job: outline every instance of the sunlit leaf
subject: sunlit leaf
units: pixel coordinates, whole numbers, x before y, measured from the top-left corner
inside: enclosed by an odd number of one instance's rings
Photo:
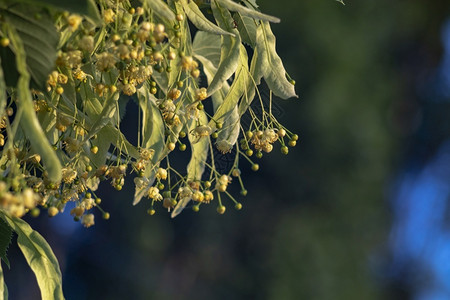
[[[196,4],[192,1],[182,0],[181,2],[183,6],[185,12],[191,22],[200,30],[220,35],[229,35],[234,36],[234,34],[230,32],[224,30],[213,23],[206,18]]]
[[[276,42],[275,37],[271,30],[270,26],[268,22],[261,22],[261,24],[257,30],[257,39],[256,52],[258,52],[262,66],[262,70],[265,81],[274,94],[279,97],[285,99],[293,97],[298,97],[295,92],[294,85],[289,82],[286,78],[286,72],[281,59],[276,52]]]
[[[227,118],[232,114],[240,99],[245,92],[248,73],[248,58],[247,53],[244,46],[241,44],[240,51],[240,56],[238,69],[236,70],[236,74],[232,84],[229,90],[222,103],[219,107],[210,121],[208,125],[212,128],[216,128],[216,123],[224,123]]]
[[[193,51],[194,55],[199,55],[206,58],[213,63],[217,73],[217,66],[219,65],[221,54],[221,40],[220,36],[200,31],[196,33],[193,43]]]
[[[148,85],[143,85],[138,91],[138,98],[139,104],[142,114],[142,140],[141,144],[143,148],[150,149],[154,151],[152,162],[144,171],[144,176],[148,181],[146,188],[140,189],[136,188],[133,202],[133,206],[139,203],[144,195],[145,195],[155,179],[155,170],[152,165],[158,164],[160,159],[164,154],[165,143],[164,142],[164,123],[158,107],[156,105],[155,99],[148,89]]]
[[[168,7],[166,3],[161,0],[144,0],[144,1],[148,6],[148,7],[163,18],[167,19],[168,20],[175,20],[175,15],[172,10]]]
[[[191,158],[188,164],[187,169],[187,181],[200,181],[204,172],[207,158],[208,158],[210,138],[208,137],[201,137],[199,141],[191,132],[188,136],[191,146]],[[191,199],[190,197],[180,199],[171,214],[172,219],[182,212]],[[198,120],[200,124],[207,124],[207,117],[205,113],[201,110]],[[190,133],[197,125],[195,120],[192,119],[188,121],[189,129],[188,127]]]
[[[235,11],[241,13],[242,15],[265,21],[267,21],[275,23],[279,23],[280,19],[276,17],[264,14],[260,12],[250,8],[248,8],[230,0],[214,0],[218,2],[224,7],[231,11]]]
[[[35,275],[41,292],[42,299],[53,299],[57,300],[64,299],[62,288],[62,278],[60,268],[57,260],[50,247],[43,237],[37,232],[32,229],[26,222],[21,219],[3,214],[4,219],[14,231],[17,235],[17,242],[28,264],[29,264]]]
[[[254,48],[256,44],[256,31],[257,25],[254,19],[240,14],[241,13],[236,13],[232,16],[236,20],[237,27],[241,36],[242,42]]]
[[[231,15],[227,10],[215,4],[217,2],[213,0],[211,7],[214,15],[220,27],[225,28],[230,32],[234,33],[236,37],[228,36],[221,36],[222,41],[221,46],[221,56],[216,75],[208,87],[207,91],[209,96],[210,95],[217,91],[222,86],[223,82],[230,78],[234,73],[238,65],[239,57],[239,50],[241,43],[240,37],[237,29],[231,27],[233,22]]]

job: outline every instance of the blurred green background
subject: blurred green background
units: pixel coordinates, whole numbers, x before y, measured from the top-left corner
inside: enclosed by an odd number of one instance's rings
[[[110,221],[103,221],[98,215],[95,227],[85,229],[71,221],[68,215],[48,219],[45,215],[30,221],[51,244],[60,262],[64,277],[64,289],[68,299],[408,299],[409,291],[390,279],[384,272],[388,259],[387,240],[391,219],[387,196],[394,176],[410,148],[420,107],[416,87],[439,63],[442,52],[440,41],[441,26],[450,14],[450,1],[397,0],[346,1],[346,7],[333,0],[258,0],[261,10],[282,18],[282,23],[271,26],[277,38],[277,48],[290,75],[296,80],[299,99],[277,100],[280,121],[300,136],[299,144],[285,157],[278,150],[262,157],[258,173],[243,169],[248,195],[239,199],[245,207],[241,212],[234,211],[230,201],[226,215],[218,215],[213,205],[197,213],[186,211],[172,221],[163,211],[152,217],[147,215],[145,203],[133,208],[131,182],[119,193],[108,186],[101,196],[112,217]],[[11,268],[5,275],[12,299],[40,299],[36,281],[15,246],[10,249]]]

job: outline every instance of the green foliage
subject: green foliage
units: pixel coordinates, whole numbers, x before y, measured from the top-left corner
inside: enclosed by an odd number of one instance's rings
[[[23,46],[26,58],[26,68],[31,77],[32,85],[37,88],[43,89],[48,78],[48,74],[54,69],[54,64],[56,57],[56,48],[59,38],[59,36],[51,20],[49,20],[49,16],[45,15],[37,19],[33,16],[42,12],[40,9],[33,6],[19,5],[17,6],[8,6],[3,8],[1,12],[5,19],[5,22],[16,31]],[[11,48],[6,48],[1,51],[2,61],[12,63],[15,59],[14,57],[21,54],[16,52],[22,50]],[[9,75],[5,78],[8,86],[12,87],[16,86],[19,75],[16,71],[18,68],[11,66],[6,66],[8,71],[15,72]]]
[[[99,182],[109,180],[114,189],[121,190],[127,175],[136,174],[134,204],[146,199],[150,214],[160,205],[175,217],[193,200],[198,211],[200,204],[209,204],[216,196],[219,214],[225,212],[224,201],[237,202],[227,190],[233,176],[244,191],[239,168],[242,158],[256,169],[249,151],[270,153],[277,142],[284,147],[293,134],[285,129],[272,114],[272,93],[268,100],[259,97],[258,86],[263,77],[274,94],[282,98],[295,97],[294,85],[286,79],[287,74],[275,49],[275,38],[271,32],[269,22],[279,22],[278,18],[259,12],[255,1],[216,0],[198,5],[193,1],[152,0],[134,1],[84,1],[25,0],[14,3],[0,0],[0,54],[2,65],[0,72],[0,163],[2,171],[0,183],[1,210],[6,221],[18,235],[18,243],[37,278],[44,299],[62,299],[61,278],[58,264],[48,244],[20,218],[29,212],[45,207],[51,217],[63,211],[70,200],[76,204],[70,213],[87,228],[95,224],[93,210],[97,208],[104,213],[95,195]],[[137,145],[132,144],[121,130],[121,122],[130,98],[138,107]],[[176,170],[170,162],[177,145],[182,152],[189,142],[191,156],[185,170]],[[231,169],[218,168],[215,163],[214,148],[224,154],[234,152],[234,163]],[[250,105],[256,94],[259,99],[258,115]],[[252,121],[244,126],[239,120],[247,112]],[[202,82],[202,75],[206,76],[208,82]]]
[[[9,216],[5,214],[0,215],[16,233],[18,237],[17,242],[26,260],[35,274],[41,293],[42,299],[56,299],[54,300],[64,299],[62,290],[61,273],[58,262],[49,245],[39,233],[35,231],[24,221],[18,218]]]

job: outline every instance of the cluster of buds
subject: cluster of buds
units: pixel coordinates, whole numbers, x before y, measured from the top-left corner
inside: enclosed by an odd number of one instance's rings
[[[13,192],[9,191],[6,183],[0,180],[0,208],[13,216],[21,218],[26,212],[33,210],[41,199],[41,197],[30,188],[26,188],[19,192]]]

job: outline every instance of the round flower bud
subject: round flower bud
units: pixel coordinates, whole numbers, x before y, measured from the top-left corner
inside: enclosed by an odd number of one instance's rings
[[[176,20],[180,22],[184,20],[184,16],[181,14],[177,14],[176,16]]]
[[[167,144],[167,149],[168,147],[169,151],[173,151],[174,150],[176,146],[175,143],[171,142]]]
[[[226,210],[226,207],[222,205],[221,205],[217,207],[217,212],[220,214],[224,214]]]
[[[48,213],[49,217],[53,217],[59,213],[59,211],[56,207],[52,206],[48,208]]]
[[[232,174],[232,176],[237,177],[239,177],[241,173],[241,172],[238,168],[234,168],[236,169],[233,169]]]

